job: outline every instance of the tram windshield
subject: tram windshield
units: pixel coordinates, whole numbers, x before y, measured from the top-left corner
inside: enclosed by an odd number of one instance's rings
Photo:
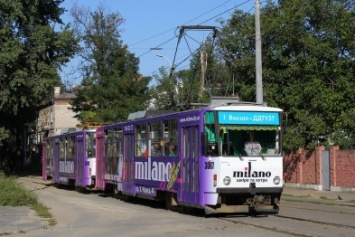
[[[205,113],[204,122],[205,120],[204,144],[205,148],[204,151],[205,155],[210,156],[279,156],[281,152],[281,133],[279,113],[277,112],[259,112],[219,111],[217,112],[211,111]]]

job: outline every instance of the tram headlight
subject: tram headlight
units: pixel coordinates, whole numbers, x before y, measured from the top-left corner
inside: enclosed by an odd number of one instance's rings
[[[278,176],[275,176],[273,180],[274,184],[276,185],[280,184],[281,180],[282,179]]]
[[[223,182],[227,187],[231,182],[231,178],[229,176],[225,176],[227,177],[224,177]]]

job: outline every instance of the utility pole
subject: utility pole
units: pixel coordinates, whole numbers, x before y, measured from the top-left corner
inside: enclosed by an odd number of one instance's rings
[[[256,57],[256,103],[259,104],[263,104],[263,94],[262,73],[262,59],[261,54],[262,56],[261,47],[261,43],[260,22],[260,5],[259,0],[255,0],[255,37]]]
[[[213,31],[213,39],[215,39],[217,35],[218,31],[217,27],[213,26],[193,25],[189,26],[181,26],[180,29],[178,40],[172,65],[173,65],[170,76],[170,77],[175,85],[176,84],[175,80],[172,78],[172,74],[173,70],[179,65],[175,65],[175,62],[177,54],[178,47],[180,43],[182,37],[184,37],[186,31],[192,30],[209,31]],[[199,94],[199,98],[201,98],[203,94],[205,78],[205,76],[207,68],[207,60],[208,54],[204,51],[202,51],[200,55],[201,68],[200,87]],[[179,103],[178,99],[176,103]]]
[[[205,78],[207,67],[207,51],[206,53],[203,49],[200,53],[200,57],[201,71],[200,84],[199,99],[201,99],[203,95],[204,88]]]

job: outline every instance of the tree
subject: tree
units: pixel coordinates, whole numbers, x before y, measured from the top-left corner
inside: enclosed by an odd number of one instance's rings
[[[255,101],[255,43],[254,16],[249,13],[245,13],[239,10],[234,12],[231,19],[219,21],[222,25],[221,33],[217,39],[216,46],[216,54],[220,64],[229,69],[230,73],[234,79],[233,88],[242,101]]]
[[[162,68],[159,68],[159,74],[157,74],[153,75],[153,76],[157,83],[157,86],[152,88],[151,97],[151,101],[153,105],[153,109],[160,110],[172,110],[177,109],[176,106],[176,98],[175,98],[177,86],[172,84],[174,83],[173,82],[170,77],[170,72],[163,68],[165,67],[160,67]]]
[[[233,78],[230,73],[228,68],[223,64],[219,63],[214,54],[211,39],[207,39],[192,56],[190,62],[190,67],[191,68],[174,72],[170,76],[162,67],[159,71],[159,75],[155,75],[157,86],[153,94],[153,99],[157,108],[162,109],[182,110],[181,109],[189,108],[191,103],[200,103],[204,104],[209,102],[211,96],[228,96],[233,94],[232,81]],[[204,75],[204,80],[201,86],[201,82],[202,69],[201,64],[201,55],[205,55],[204,59],[207,66]]]
[[[201,66],[202,57],[206,56],[207,66],[206,71],[204,75],[204,86],[202,96],[197,93],[193,93],[195,97],[191,101],[200,102],[209,102],[211,96],[233,96],[233,76],[223,60],[223,58],[219,58],[219,55],[215,55],[214,46],[211,39],[207,39],[207,41],[203,44],[201,46],[198,53],[194,55],[191,61],[191,72],[188,79],[188,83],[191,87],[200,88],[201,84],[200,82],[201,72],[203,70]]]
[[[355,44],[355,8],[353,1],[347,0],[317,0],[311,1],[296,0],[292,1],[281,1],[277,4],[270,1],[262,10],[261,19],[263,63],[263,75],[264,97],[269,105],[281,107],[285,111],[287,119],[287,128],[284,138],[284,148],[289,149],[296,149],[300,147],[312,148],[318,144],[323,144],[335,143],[341,146],[343,141],[333,134],[346,134],[347,141],[352,140],[352,144],[355,145],[354,124],[349,122],[354,116],[355,88],[354,80],[355,70],[354,54]],[[236,88],[242,99],[253,100],[255,94],[254,77],[255,64],[254,41],[254,15],[240,12],[235,12],[231,19],[224,23],[222,33],[218,42],[219,54],[223,56],[233,74],[237,76]]]
[[[148,89],[149,77],[144,77],[138,73],[138,69],[139,60],[133,54],[129,52],[127,46],[123,44],[120,38],[120,27],[124,21],[119,13],[114,13],[106,14],[103,6],[99,6],[96,11],[93,12],[75,5],[70,11],[75,21],[76,31],[85,46],[80,55],[82,57],[85,70],[84,79],[82,83],[83,87],[76,92],[77,96],[73,103],[72,110],[78,113],[78,118],[83,121],[88,120],[92,120],[102,122],[117,122],[125,120],[128,114],[146,108],[149,97]]]
[[[17,163],[22,156],[24,144],[23,133],[34,127],[34,123],[37,115],[36,110],[37,106],[46,98],[52,94],[54,85],[60,85],[60,79],[58,73],[59,68],[67,62],[75,53],[77,49],[77,42],[69,25],[64,25],[60,18],[65,9],[59,7],[63,0],[57,0],[53,1],[45,0],[16,0],[12,1],[0,0],[0,113],[0,170],[3,163]]]

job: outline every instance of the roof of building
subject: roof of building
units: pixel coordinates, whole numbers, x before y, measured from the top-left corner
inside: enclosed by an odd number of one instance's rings
[[[55,97],[54,99],[72,99],[76,98],[75,94],[73,93],[67,92],[63,92],[63,93]]]

